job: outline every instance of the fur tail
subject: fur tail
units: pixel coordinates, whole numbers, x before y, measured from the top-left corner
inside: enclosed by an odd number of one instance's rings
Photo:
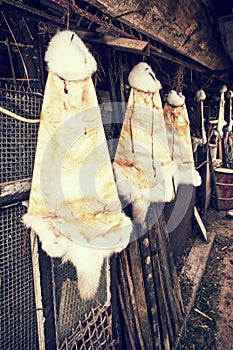
[[[90,299],[94,297],[97,291],[101,274],[102,265],[103,261],[99,262],[100,261],[94,261],[94,265],[89,266],[84,270],[79,269],[78,272],[78,286],[80,295],[82,299],[86,300]]]
[[[85,300],[90,299],[94,297],[97,291],[101,274],[102,266],[105,258],[107,258],[111,253],[107,250],[97,249],[84,246],[78,244],[74,242],[70,241],[68,249],[66,254],[63,259],[63,261],[71,261],[75,267],[77,272],[78,282],[78,286],[81,298]]]
[[[145,220],[147,213],[148,208],[150,204],[151,203],[147,200],[142,199],[138,199],[132,202],[132,210],[133,218],[138,222],[142,224]]]

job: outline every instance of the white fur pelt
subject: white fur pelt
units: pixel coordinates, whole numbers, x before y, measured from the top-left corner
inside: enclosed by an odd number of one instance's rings
[[[130,72],[128,79],[129,85],[134,88],[140,91],[149,92],[155,92],[159,91],[162,87],[160,81],[156,78],[155,74],[149,65],[145,62],[141,62],[136,65],[133,68]]]
[[[185,96],[181,93],[183,92],[176,92],[175,90],[171,90],[168,94],[165,95],[165,99],[168,104],[175,107],[182,106],[184,105],[185,101]]]
[[[223,136],[223,128],[226,124],[226,123],[224,115],[225,114],[224,110],[225,106],[225,94],[227,91],[227,87],[228,86],[224,85],[220,88],[220,96],[219,109],[218,124],[217,129],[221,137]]]
[[[24,214],[23,221],[26,226],[36,232],[42,244],[42,248],[50,257],[57,258],[62,258],[62,262],[70,261],[76,269],[78,278],[78,286],[80,295],[84,300],[93,298],[98,288],[103,262],[105,258],[109,258],[114,253],[118,253],[128,246],[129,240],[128,230],[131,225],[129,219],[125,217],[121,232],[120,231],[114,232],[104,238],[100,237],[90,242],[86,240],[82,234],[77,232],[77,242],[70,239],[65,235],[60,232],[57,232],[56,221],[39,215],[32,215]]]
[[[178,171],[174,162],[167,162],[167,164],[162,165],[158,163],[156,165],[156,177],[152,179],[151,172],[152,174],[151,164],[149,163],[150,159],[149,158],[146,166],[144,159],[141,165],[141,168],[138,168],[138,162],[134,164],[134,168],[128,163],[122,164],[116,157],[116,160],[113,164],[116,181],[119,195],[122,196],[127,203],[131,203],[132,207],[132,213],[133,217],[137,222],[142,223],[144,222],[147,214],[148,208],[151,203],[162,203],[169,202],[174,198],[177,188]],[[144,176],[144,182],[140,181]],[[138,181],[137,179],[137,173],[139,174]]]
[[[224,84],[220,89],[220,94],[227,92],[227,86]]]
[[[201,90],[197,90],[195,97],[196,101],[198,102],[202,101],[206,99],[206,95],[204,90],[200,89]]]
[[[130,72],[129,81],[132,85],[121,132],[117,147],[113,165],[118,191],[118,192],[126,201],[132,205],[132,210],[133,218],[141,224],[145,221],[146,216],[149,205],[153,202],[170,202],[174,197],[176,189],[176,170],[175,165],[171,159],[168,146],[164,120],[161,100],[159,92],[161,85],[159,81],[155,78],[154,73],[146,63],[141,62]]]
[[[76,33],[72,31],[67,30],[59,32],[53,37],[49,43],[45,56],[45,60],[47,64],[49,71],[55,73],[60,77],[66,80],[84,80],[89,77],[97,70],[97,66],[96,61],[86,46]]]
[[[191,136],[193,152],[194,154],[197,150],[198,146],[202,146],[202,145],[206,144],[207,140],[206,134],[204,126],[204,113],[203,102],[206,98],[206,95],[204,90],[197,90],[195,97],[196,104],[195,105],[195,123],[194,121],[195,127]]]
[[[226,99],[227,98],[229,99],[233,97],[233,91],[232,90],[228,90],[226,95]]]
[[[69,260],[76,268],[78,279],[78,287],[82,298],[87,299],[94,297],[98,287],[101,270],[104,259],[114,253],[119,252],[128,245],[132,228],[131,220],[123,213],[115,182],[96,93],[91,76],[95,64],[85,70],[84,63],[93,62],[89,55],[72,32],[68,31],[62,34],[58,33],[48,50],[53,51],[46,55],[50,68],[46,84],[41,115],[28,211],[23,218],[23,222],[37,233],[42,243],[42,248],[52,257],[62,257],[63,262]],[[78,69],[73,61],[66,69],[73,51],[77,63],[82,62]],[[76,40],[79,46],[71,47]],[[61,65],[54,61],[58,61],[61,56]],[[83,81],[79,79],[83,73]]]
[[[168,139],[168,143],[170,148],[170,153],[172,158],[175,162],[177,166],[179,174],[179,184],[191,184],[194,186],[199,186],[201,183],[201,178],[199,174],[196,170],[194,164],[193,154],[190,131],[190,127],[188,115],[185,103],[185,97],[181,93],[177,93],[173,89],[166,97],[164,108],[164,116],[165,120]]]

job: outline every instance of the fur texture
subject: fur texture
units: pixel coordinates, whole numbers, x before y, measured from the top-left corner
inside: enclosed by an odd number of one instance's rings
[[[179,174],[179,184],[189,184],[195,186],[199,186],[201,183],[201,178],[198,172],[195,168],[194,163],[192,146],[191,142],[189,122],[188,114],[185,103],[181,106],[176,106],[165,103],[164,108],[164,114],[166,125],[168,141],[172,158],[175,162],[177,166]]]
[[[148,209],[151,203],[155,203],[168,202],[174,198],[177,185],[176,183],[178,179],[178,171],[174,162],[170,162],[170,163],[162,167],[157,166],[156,182],[153,187],[140,188],[132,183],[132,177],[131,179],[120,165],[115,162],[113,165],[119,195],[123,197],[126,202],[132,204],[132,211],[133,217],[137,222],[142,223],[144,222],[147,214]],[[151,170],[150,165],[148,161],[148,164],[143,163],[144,167],[143,170],[146,174],[150,174]],[[173,181],[170,180],[173,178]]]
[[[165,95],[165,100],[169,105],[177,107],[180,106],[184,105],[185,101],[185,96],[180,92],[176,92],[175,90],[171,90],[168,94]]]
[[[113,163],[113,167],[119,195],[124,198],[127,203],[131,203],[133,218],[141,224],[144,222],[150,203],[169,202],[174,198],[177,183],[175,166],[171,158],[167,140],[162,104],[159,91],[153,92],[145,92],[132,87],[124,117],[124,120]]]
[[[193,153],[194,153],[196,152],[199,145],[203,145],[203,140],[200,138],[192,136],[191,138]]]
[[[206,95],[204,91],[205,90],[198,90],[196,93],[195,98],[197,102],[201,101],[206,99]]]
[[[223,85],[220,90],[220,94],[225,93],[227,90],[227,86],[225,85]]]
[[[226,95],[227,96],[225,97],[229,99],[233,97],[233,91],[229,90],[228,90]]]
[[[198,172],[195,168],[194,163],[190,162],[190,164],[184,164],[177,162],[177,164],[179,171],[179,184],[188,185],[192,184],[195,187],[197,187],[201,185],[202,181],[200,176]]]
[[[87,241],[83,241],[83,244],[70,240],[67,236],[58,234],[52,220],[48,218],[44,218],[38,215],[31,215],[25,214],[23,217],[23,222],[26,227],[30,228],[37,233],[42,245],[42,249],[51,257],[62,257],[63,262],[69,261],[73,264],[77,271],[78,281],[78,286],[82,299],[89,299],[94,297],[98,287],[103,263],[105,258],[108,258],[111,254],[120,252],[123,249],[128,245],[128,237],[125,231],[125,225],[130,225],[131,229],[133,228],[130,219],[125,216],[122,226],[118,231],[114,233],[115,236],[111,242],[111,235],[105,238],[103,237],[96,238],[96,246],[107,247],[104,249],[100,249],[93,247],[93,241],[91,244]],[[118,244],[116,244],[116,237],[118,237]]]
[[[145,222],[146,217],[147,213],[150,203],[146,198],[141,195],[142,198],[136,200],[131,203],[132,205],[132,214],[135,219],[138,222],[142,224]]]
[[[120,251],[128,245],[132,228],[131,220],[123,212],[114,180],[113,172],[94,84],[91,77],[84,79],[93,72],[92,58],[78,37],[69,31],[57,33],[48,50],[47,57],[51,70],[48,74],[41,113],[41,117],[29,203],[28,212],[23,218],[25,225],[32,228],[38,235],[43,249],[50,257],[61,257],[63,261],[70,261],[76,267],[79,291],[83,299],[88,299],[94,297],[98,287],[103,261],[112,254]],[[61,77],[72,80],[63,81]]]
[[[95,60],[81,39],[73,32],[68,30],[64,30],[57,33],[51,40],[48,46],[47,50],[45,54],[45,60],[48,66],[48,70],[56,74],[60,77],[66,80],[78,80],[76,81],[84,80],[92,75],[97,69],[97,65]]]
[[[129,75],[128,80],[130,86],[135,88],[140,91],[149,92],[155,92],[159,91],[162,87],[160,81],[156,79],[155,74],[149,65],[145,62],[141,62],[134,66]]]

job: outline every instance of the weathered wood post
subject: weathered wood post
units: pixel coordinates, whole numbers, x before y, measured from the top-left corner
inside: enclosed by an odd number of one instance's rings
[[[184,313],[182,298],[179,282],[174,263],[167,230],[165,222],[161,208],[157,204],[150,207],[147,219],[148,231],[142,234],[140,225],[135,224],[134,229],[135,240],[131,242],[128,248],[123,252],[117,256],[117,298],[113,302],[114,312],[118,312],[118,316],[115,320],[122,323],[121,328],[113,323],[113,327],[121,331],[117,335],[117,343],[116,347],[131,349],[168,349],[166,350],[174,349],[176,340],[179,334],[182,324]]]

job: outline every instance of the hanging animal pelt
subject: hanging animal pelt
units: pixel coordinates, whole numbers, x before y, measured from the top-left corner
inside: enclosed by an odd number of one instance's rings
[[[191,134],[192,134],[191,140],[192,140],[193,153],[197,152],[197,147],[200,145],[205,145],[207,141],[206,133],[204,123],[205,120],[204,115],[204,109],[203,102],[206,98],[206,94],[205,94],[204,90],[197,90],[196,94],[195,95],[195,109],[194,122],[193,122]]]
[[[232,112],[232,106],[233,92],[232,90],[228,90],[226,94],[226,99],[225,108],[224,113],[225,111],[225,119],[227,122],[228,127],[228,131],[232,132],[233,127]]]
[[[164,115],[169,145],[172,159],[175,161],[178,168],[179,176],[179,184],[191,184],[194,186],[199,186],[201,183],[201,179],[199,174],[196,170],[194,165],[194,161],[191,140],[190,129],[190,125],[187,111],[185,103],[185,98],[182,93],[178,93],[174,90],[172,90],[165,96]]]
[[[221,137],[223,136],[223,129],[226,124],[224,113],[225,109],[225,94],[227,91],[227,86],[225,85],[223,85],[220,90],[219,110],[218,121],[217,129]]]
[[[233,168],[233,130],[232,109],[232,105],[233,91],[229,90],[228,90],[226,94],[225,107],[225,119],[227,122],[227,126],[224,126],[223,140],[224,154],[224,166],[228,168]]]
[[[159,92],[161,86],[150,66],[144,62],[139,62],[131,71],[128,78],[131,89],[120,136],[118,143],[113,166],[119,194],[128,202],[132,204],[132,214],[134,219],[141,223],[145,221],[148,208],[151,202],[166,202],[171,201],[174,197],[176,189],[176,180],[175,178],[176,170],[170,156],[167,140],[161,100]]]
[[[103,260],[115,252],[119,252],[127,246],[132,228],[132,223],[122,210],[115,183],[96,94],[91,76],[97,68],[95,59],[81,40],[74,32],[68,30],[57,33],[50,42],[45,56],[49,71],[43,101],[33,177],[29,203],[28,212],[23,218],[24,223],[37,233],[42,243],[42,247],[50,257],[62,257],[62,261],[71,261],[76,268],[80,293],[82,298],[86,299],[94,296],[98,287]]]

